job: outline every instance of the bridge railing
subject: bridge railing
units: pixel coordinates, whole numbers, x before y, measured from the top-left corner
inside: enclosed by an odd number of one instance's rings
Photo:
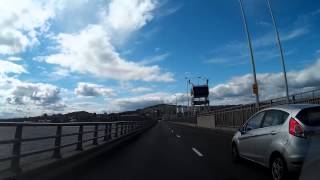
[[[75,146],[75,151],[84,151],[83,144],[88,142],[92,142],[92,145],[97,146],[102,140],[106,143],[116,140],[122,137],[127,136],[135,132],[152,125],[155,122],[150,120],[151,121],[129,121],[107,122],[98,122],[64,123],[9,123],[11,122],[0,123],[0,127],[11,127],[15,128],[14,137],[13,139],[0,140],[0,145],[7,145],[8,147],[12,146],[11,156],[1,157],[0,162],[10,161],[10,170],[17,172],[21,172],[21,166],[20,162],[21,158],[27,157],[48,152],[52,152],[51,158],[58,159],[62,158],[61,150],[71,146]],[[34,137],[23,137],[23,130],[27,127],[55,127],[55,135],[48,136]],[[51,147],[49,147],[42,149],[37,149],[30,151],[26,152],[22,152],[22,142],[31,142],[45,140],[49,139],[53,139],[53,143]],[[77,132],[67,133],[63,133],[62,129],[67,127],[73,127],[78,128]],[[62,144],[62,139],[67,137],[71,137],[75,137],[75,141],[66,144]],[[90,126],[92,130],[85,130],[85,128]],[[84,134],[85,136],[89,135],[89,138],[84,138]]]
[[[220,109],[208,112],[204,112],[199,114],[199,116],[210,116],[215,122],[215,127],[222,127],[237,128],[244,124],[248,118],[249,118],[259,110],[280,105],[284,105],[287,104],[286,97],[271,99],[269,100],[261,101],[258,109],[255,104],[248,104],[235,106],[228,108]],[[313,104],[320,104],[320,89],[310,91],[296,94],[290,96],[289,104],[293,104],[306,104],[304,103]]]

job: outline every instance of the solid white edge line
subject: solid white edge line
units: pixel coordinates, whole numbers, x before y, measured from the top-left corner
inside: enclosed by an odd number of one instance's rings
[[[192,149],[198,156],[203,157],[203,154],[197,150],[197,149],[193,147]]]

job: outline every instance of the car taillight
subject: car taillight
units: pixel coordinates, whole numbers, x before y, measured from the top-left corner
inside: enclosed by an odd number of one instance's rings
[[[293,118],[291,118],[289,122],[289,133],[294,136],[300,137],[304,137],[304,131],[302,126]]]

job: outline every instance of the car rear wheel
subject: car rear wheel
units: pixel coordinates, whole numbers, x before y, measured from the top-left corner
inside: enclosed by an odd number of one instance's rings
[[[273,180],[285,180],[287,177],[287,167],[285,162],[281,156],[277,156],[273,158],[272,158],[270,166],[271,173]]]
[[[239,162],[240,160],[239,152],[237,147],[234,143],[232,146],[232,161],[235,163]]]

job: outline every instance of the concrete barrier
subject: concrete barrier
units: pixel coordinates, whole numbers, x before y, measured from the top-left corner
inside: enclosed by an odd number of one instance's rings
[[[213,128],[217,127],[215,125],[215,116],[210,116],[210,115],[208,116],[198,116],[197,119],[197,125],[200,127],[209,128]]]

